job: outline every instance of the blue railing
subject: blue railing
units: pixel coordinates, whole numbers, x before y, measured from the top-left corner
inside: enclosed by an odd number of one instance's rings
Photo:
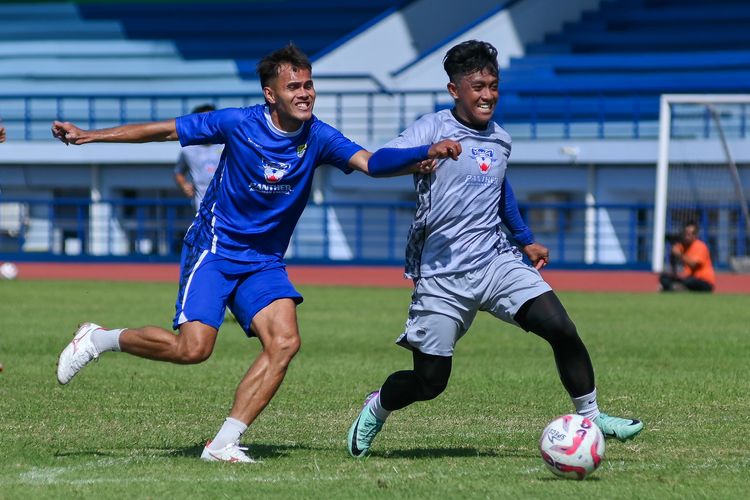
[[[46,200],[0,197],[0,260],[137,261],[178,261],[184,233],[193,220],[193,210],[188,200],[110,200],[68,199]],[[645,204],[526,203],[521,205],[522,214],[536,234],[537,240],[550,248],[554,267],[606,267],[636,269],[649,269],[652,249],[653,205]],[[308,205],[292,238],[287,255],[289,262],[307,263],[402,264],[408,230],[414,211],[414,203],[351,203],[338,202]],[[739,207],[735,205],[705,205],[694,209],[703,226],[717,267],[727,267],[731,256],[747,254],[750,244]],[[711,224],[717,217],[735,222],[728,226]],[[666,226],[675,230],[679,222]]]
[[[658,134],[658,94],[619,93],[615,94],[570,92],[552,93],[518,92],[502,93],[495,117],[516,139],[625,139],[656,138]],[[220,94],[196,93],[192,94],[98,94],[94,96],[69,94],[0,95],[0,113],[8,132],[9,140],[50,140],[50,122],[56,119],[72,121],[84,128],[100,128],[135,122],[162,120],[186,114],[196,105],[211,102],[218,107],[245,106],[263,102],[262,94],[224,93]],[[315,111],[317,116],[356,140],[368,144],[380,144],[392,138],[423,114],[451,106],[452,102],[446,91],[406,91],[392,92],[377,90],[373,91],[318,92]],[[697,138],[716,137],[716,130],[705,107],[691,106],[673,110],[672,126],[680,136]],[[721,105],[722,119],[726,136],[734,138],[750,138],[747,124],[750,110],[747,104]]]

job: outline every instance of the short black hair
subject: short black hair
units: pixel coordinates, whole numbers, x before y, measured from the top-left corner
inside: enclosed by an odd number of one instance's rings
[[[260,80],[261,87],[265,87],[274,79],[278,76],[283,65],[291,65],[293,69],[297,70],[301,69],[312,70],[312,66],[306,54],[300,50],[297,46],[290,42],[288,45],[265,56],[257,63],[256,72]]]
[[[499,73],[499,68],[497,60],[497,51],[494,46],[486,42],[475,40],[469,40],[456,45],[449,49],[443,60],[443,66],[451,82],[456,83],[464,76],[474,73],[478,71],[486,70],[496,77]]]
[[[198,105],[192,109],[191,113],[202,113],[216,110],[216,107],[212,104],[208,103],[206,104]]]

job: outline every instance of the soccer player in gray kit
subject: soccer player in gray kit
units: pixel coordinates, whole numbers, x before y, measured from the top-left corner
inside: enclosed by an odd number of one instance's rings
[[[593,369],[588,353],[564,307],[537,270],[548,263],[549,249],[534,241],[534,236],[521,217],[506,172],[512,143],[510,135],[492,120],[498,100],[499,73],[496,49],[489,43],[473,40],[454,45],[444,58],[444,67],[449,78],[448,90],[455,102],[454,107],[423,116],[370,158],[370,165],[376,166],[383,160],[395,165],[394,157],[424,158],[425,147],[443,140],[454,140],[460,145],[456,162],[450,157],[439,160],[431,173],[414,175],[417,209],[409,232],[406,253],[406,276],[414,280],[415,285],[405,330],[396,342],[413,352],[413,369],[393,372],[378,390],[370,394],[348,433],[348,450],[353,457],[367,455],[375,437],[391,413],[415,402],[434,399],[445,390],[450,376],[455,344],[469,329],[478,311],[485,311],[502,320],[538,335],[551,345],[560,378],[577,412],[595,422],[606,436],[625,441],[637,435],[644,426],[639,420],[609,416],[599,411]],[[520,250],[511,244],[501,228],[502,222],[519,244]],[[522,253],[527,256],[533,267],[523,262]]]

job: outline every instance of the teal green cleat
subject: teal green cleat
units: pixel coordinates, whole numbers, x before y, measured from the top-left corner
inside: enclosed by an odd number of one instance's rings
[[[377,418],[368,407],[369,401],[378,395],[379,391],[374,391],[366,398],[362,409],[357,418],[349,429],[348,438],[348,450],[351,456],[355,458],[359,458],[365,456],[368,452],[375,437],[382,428],[384,421]]]
[[[623,442],[632,439],[641,432],[643,428],[643,424],[640,420],[622,418],[610,416],[601,412],[594,422],[601,430],[605,438],[615,438]]]

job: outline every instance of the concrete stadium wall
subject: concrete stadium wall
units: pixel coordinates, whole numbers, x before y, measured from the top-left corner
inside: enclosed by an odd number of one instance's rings
[[[567,0],[563,2],[550,2],[546,0],[521,0],[514,2],[503,2],[484,0],[465,1],[458,10],[452,0],[422,0],[413,2],[353,38],[315,62],[316,70],[320,74],[343,72],[372,74],[387,86],[396,89],[443,89],[447,80],[442,68],[442,59],[448,48],[461,41],[475,38],[489,41],[498,48],[501,66],[507,66],[510,57],[524,55],[524,44],[541,41],[546,33],[558,30],[566,22],[576,20],[584,10],[597,8],[602,0]],[[509,3],[509,7],[493,13],[498,7]]]

